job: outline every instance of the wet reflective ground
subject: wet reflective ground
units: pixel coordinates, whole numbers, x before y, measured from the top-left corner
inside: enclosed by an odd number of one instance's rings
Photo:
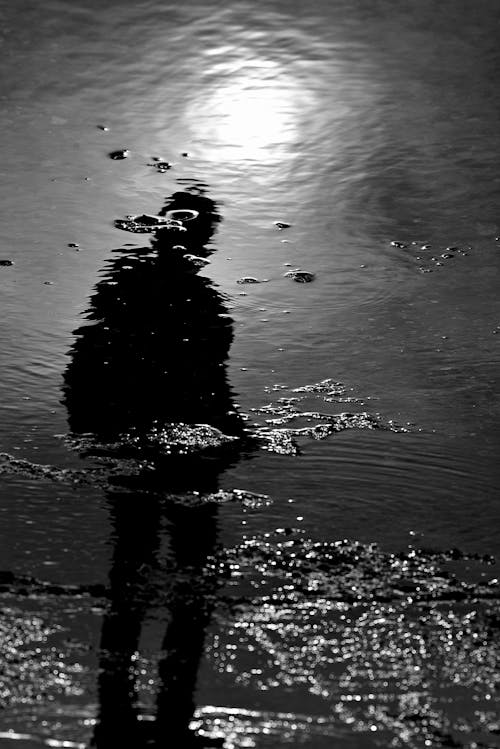
[[[498,502],[500,271],[498,38],[500,14],[496,3],[372,0],[256,3],[52,2],[0,2],[2,174],[0,402],[0,746],[145,746],[308,747],[500,747],[498,715]]]

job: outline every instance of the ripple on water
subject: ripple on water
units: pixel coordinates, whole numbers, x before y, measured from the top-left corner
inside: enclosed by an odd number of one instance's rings
[[[59,640],[57,636],[62,628],[60,624],[55,624],[46,616],[40,616],[36,608],[31,611],[15,606],[5,606],[0,615],[0,639],[2,651],[2,673],[0,677],[0,706],[5,709],[14,705],[26,705],[66,698],[82,696],[81,676],[85,669],[74,654],[61,652],[65,647],[58,648]]]
[[[219,572],[226,564],[228,579],[222,625],[209,644],[209,655],[215,675],[214,691],[233,685],[234,693],[258,700],[261,705],[286,703],[291,707],[307,697],[317,714],[325,714],[336,729],[348,727],[361,737],[375,733],[375,745],[384,747],[471,746],[474,739],[489,747],[500,727],[493,713],[498,702],[497,687],[500,682],[497,602],[500,590],[490,556],[464,554],[457,549],[436,551],[411,546],[398,553],[386,553],[375,545],[346,541],[314,541],[299,531],[283,528],[270,533],[250,537],[213,560]],[[303,726],[306,737],[310,727]]]

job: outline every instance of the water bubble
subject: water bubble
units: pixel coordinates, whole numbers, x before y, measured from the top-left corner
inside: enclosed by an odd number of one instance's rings
[[[179,221],[183,223],[195,219],[199,216],[199,212],[195,210],[189,209],[173,209],[175,210],[170,210],[166,213],[165,218],[169,221]]]
[[[407,248],[407,245],[399,241],[391,241],[390,245],[402,249]]]
[[[262,282],[258,279],[254,277],[247,276],[239,279],[237,279],[236,283],[239,284],[257,284]]]
[[[289,271],[283,275],[285,275],[285,277],[290,278],[294,281],[300,283],[307,283],[312,282],[315,278],[315,274],[311,272],[298,269],[296,270]]]

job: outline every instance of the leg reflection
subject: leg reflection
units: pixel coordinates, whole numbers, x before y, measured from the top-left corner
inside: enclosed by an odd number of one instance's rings
[[[162,645],[162,656],[159,666],[160,685],[157,702],[156,738],[157,746],[163,746],[166,738],[178,742],[178,747],[196,743],[188,728],[193,716],[195,706],[193,698],[199,664],[202,656],[206,629],[211,617],[216,587],[203,575],[207,557],[215,550],[217,535],[215,508],[208,506],[197,510],[181,508],[175,520],[172,532],[173,553],[178,565],[178,575],[174,585],[170,606],[171,616]]]
[[[112,747],[133,740],[136,746],[140,746],[140,737],[138,733],[134,660],[137,656],[142,625],[149,604],[148,577],[156,562],[159,543],[159,506],[157,502],[141,501],[139,510],[136,496],[129,494],[109,495],[111,517],[114,528],[114,544],[112,564],[109,577],[111,603],[110,608],[104,616],[100,643],[99,714],[93,744],[98,747]]]

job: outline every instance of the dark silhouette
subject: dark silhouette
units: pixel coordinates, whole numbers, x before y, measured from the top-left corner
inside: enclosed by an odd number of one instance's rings
[[[148,458],[148,468],[107,495],[114,529],[114,549],[110,579],[111,603],[102,627],[99,687],[100,710],[92,743],[99,748],[161,746],[185,747],[210,745],[188,729],[194,710],[194,692],[206,627],[211,615],[217,580],[205,573],[206,559],[217,547],[217,505],[190,506],[173,501],[167,496],[190,491],[209,492],[217,490],[219,473],[239,457],[244,433],[242,421],[234,410],[225,364],[232,339],[232,324],[222,298],[207,278],[197,275],[199,264],[192,255],[206,258],[211,252],[206,246],[219,219],[214,202],[204,195],[187,191],[175,193],[158,215],[169,217],[172,210],[187,210],[183,223],[157,229],[150,247],[117,249],[97,286],[86,316],[88,323],[78,329],[65,375],[64,394],[71,433],[91,436],[89,452],[128,458]],[[156,718],[154,724],[137,720],[136,685],[132,667],[147,610],[160,601],[169,617],[160,658]],[[166,454],[151,438],[151,433],[167,424],[208,424],[239,439],[224,445],[184,454]],[[170,549],[170,564],[164,579],[159,580],[159,553],[161,538],[167,532]]]

